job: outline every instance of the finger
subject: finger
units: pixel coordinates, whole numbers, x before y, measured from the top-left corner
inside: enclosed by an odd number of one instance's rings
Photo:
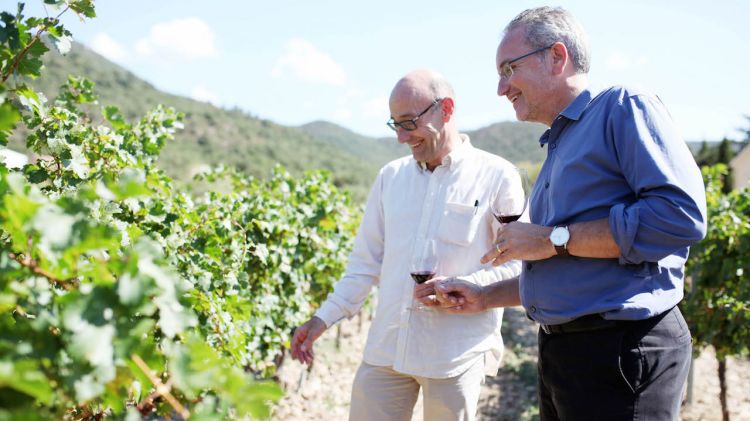
[[[414,289],[415,291],[415,293],[421,291],[427,290],[430,289],[430,286],[423,284],[416,284]]]
[[[485,264],[492,261],[502,255],[506,251],[502,247],[501,243],[498,243],[493,246],[493,248],[486,253],[480,260],[481,264]]]
[[[439,303],[434,295],[430,296],[428,296],[421,299],[419,301],[424,305],[432,307],[433,306],[437,306],[441,304]]]
[[[461,314],[462,312],[463,307],[461,306],[455,306],[457,307],[445,308],[442,310],[444,311],[451,314]]]
[[[430,296],[435,295],[435,291],[434,287],[429,289],[425,289],[415,290],[414,297],[418,299],[419,299]]]
[[[449,279],[448,277],[444,276],[435,276],[424,283],[426,284],[437,284],[444,281],[445,280]]]
[[[311,342],[306,339],[305,342],[304,340],[300,346],[300,350],[303,352],[306,352],[313,347],[312,346]]]
[[[456,297],[463,295],[461,286],[452,284],[447,284],[445,285],[441,285],[436,288],[436,295],[438,295],[439,299],[444,301],[448,301]]]
[[[311,350],[304,353],[304,363],[309,365],[310,364],[311,364],[314,359],[314,354]]]
[[[504,253],[500,255],[493,259],[492,264],[494,266],[498,266],[503,264],[510,260],[512,260],[512,256],[508,253]]]
[[[459,296],[449,293],[442,291],[438,291],[436,295],[437,300],[440,305],[446,307],[455,306],[464,300]]]
[[[300,346],[305,337],[302,336],[306,336],[304,328],[298,328],[293,336],[291,343],[291,351],[293,359],[300,359]]]
[[[300,353],[301,359],[300,357],[300,362],[307,364],[309,364],[313,359],[313,354],[312,350],[307,350]]]

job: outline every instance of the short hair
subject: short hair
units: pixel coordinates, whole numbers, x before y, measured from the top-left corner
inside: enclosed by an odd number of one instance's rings
[[[541,48],[551,45],[556,42],[562,42],[568,50],[572,62],[577,73],[588,73],[590,66],[590,53],[588,36],[576,18],[568,11],[560,7],[552,7],[544,6],[523,11],[512,20],[506,27],[504,31],[505,34],[518,27],[522,27],[525,39],[532,49]]]
[[[455,99],[455,94],[454,90],[452,86],[444,76],[434,71],[428,87],[430,93],[434,99],[441,98],[450,97]]]

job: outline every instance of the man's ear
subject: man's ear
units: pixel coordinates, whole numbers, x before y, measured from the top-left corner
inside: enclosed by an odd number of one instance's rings
[[[566,46],[561,42],[556,42],[550,49],[552,69],[553,75],[558,75],[562,73],[565,69],[569,62],[570,58],[569,53]]]
[[[441,105],[440,103],[441,108],[442,118],[443,122],[448,122],[451,118],[453,114],[454,110],[454,99],[450,97],[446,97],[441,100]]]

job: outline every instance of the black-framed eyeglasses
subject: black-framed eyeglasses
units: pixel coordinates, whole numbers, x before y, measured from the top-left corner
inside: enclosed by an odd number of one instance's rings
[[[417,124],[417,120],[422,116],[428,112],[433,106],[442,100],[442,98],[436,98],[426,109],[413,118],[398,122],[397,122],[392,118],[386,123],[392,130],[396,131],[400,128],[407,131],[413,131],[418,128]]]
[[[554,44],[537,49],[521,56],[515,58],[511,60],[506,61],[500,65],[499,72],[500,78],[507,80],[513,75],[513,63],[530,56],[546,50],[552,48]]]

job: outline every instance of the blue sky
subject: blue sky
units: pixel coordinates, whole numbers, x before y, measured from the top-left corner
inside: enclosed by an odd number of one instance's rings
[[[593,56],[590,80],[595,89],[614,84],[637,84],[661,96],[686,140],[719,140],[723,137],[741,138],[737,129],[749,125],[743,115],[750,115],[750,85],[746,77],[749,67],[750,1],[561,1],[557,2],[481,0],[477,1],[396,1],[360,2],[349,0],[291,1],[97,0],[97,18],[81,23],[71,14],[65,21],[75,38],[163,90],[228,107],[236,106],[252,114],[291,126],[321,119],[331,121],[368,136],[389,136],[387,98],[395,81],[414,68],[432,68],[444,74],[452,82],[457,93],[459,127],[467,130],[515,118],[509,102],[496,96],[495,50],[504,25],[523,9],[546,4],[562,6],[576,14],[590,35]],[[27,11],[41,11],[41,1],[27,3]],[[3,10],[15,3],[3,0]]]

